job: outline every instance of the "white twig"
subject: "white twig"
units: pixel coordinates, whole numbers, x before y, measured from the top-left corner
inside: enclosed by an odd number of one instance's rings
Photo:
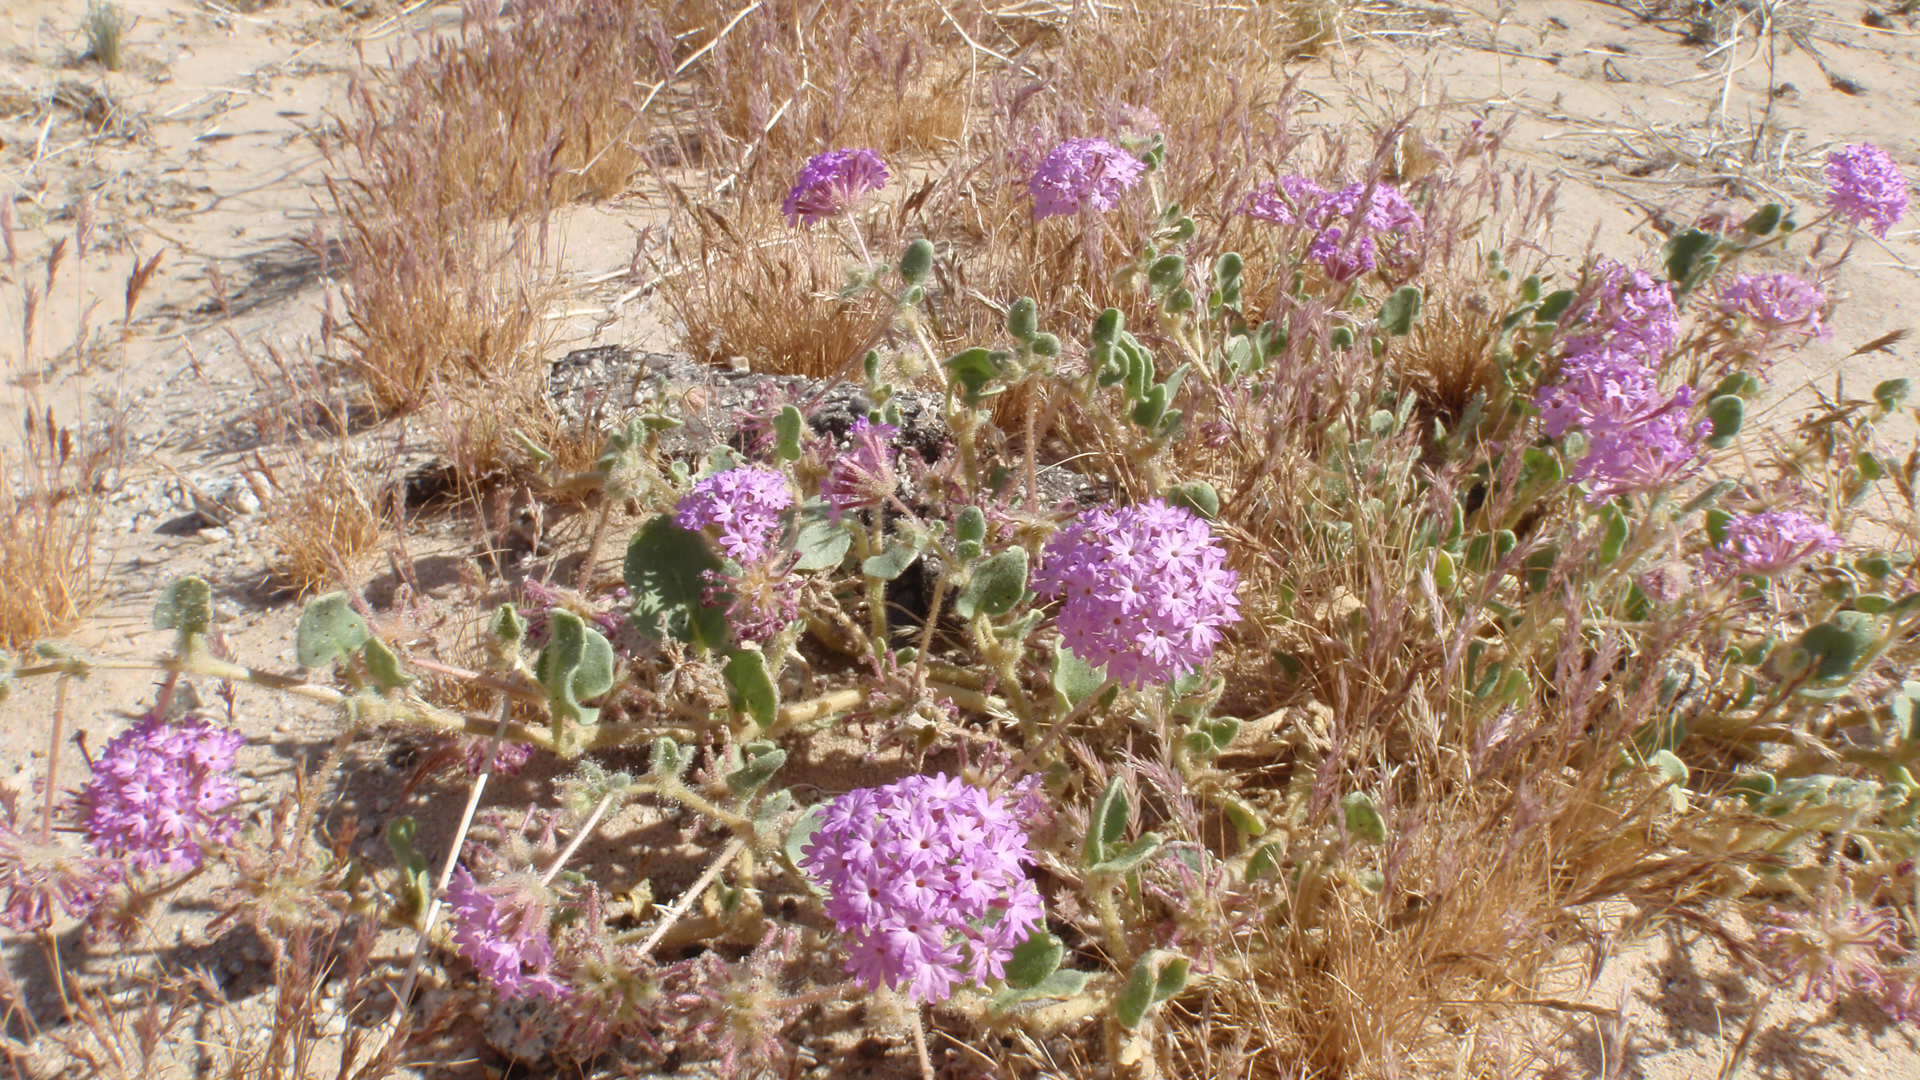
[[[698,897],[717,876],[724,867],[744,849],[745,841],[737,837],[730,842],[692,885],[668,908],[661,921],[639,948],[636,960],[646,957]]]

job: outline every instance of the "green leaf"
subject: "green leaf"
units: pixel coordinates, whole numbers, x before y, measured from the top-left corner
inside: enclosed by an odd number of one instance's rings
[[[884,581],[894,581],[909,568],[921,555],[921,537],[916,535],[894,537],[889,542],[885,551],[862,561],[862,571],[866,576]]]
[[[1746,219],[1742,226],[1742,230],[1752,236],[1761,237],[1771,234],[1779,227],[1785,215],[1785,208],[1777,203],[1769,203],[1761,207]]]
[[[1734,514],[1723,509],[1715,508],[1707,512],[1704,519],[1706,533],[1711,544],[1718,546],[1725,542]]]
[[[1715,234],[1696,229],[1691,229],[1674,236],[1667,244],[1665,265],[1670,280],[1684,289],[1692,284],[1696,276],[1704,269],[1703,262],[1718,245],[1719,239]]]
[[[1131,814],[1131,808],[1120,776],[1114,776],[1098,801],[1091,816],[1083,852],[1083,864],[1092,867],[1106,861],[1109,846],[1117,843],[1125,833]]]
[[[1051,683],[1069,709],[1078,707],[1082,702],[1100,691],[1106,682],[1105,668],[1090,666],[1063,644],[1055,652]]]
[[[582,705],[583,700],[598,697],[611,690],[614,682],[614,653],[608,640],[573,612],[557,608],[548,614],[548,642],[537,658],[534,669],[535,677],[547,691],[557,736],[563,735],[569,722],[592,724],[598,720],[598,709]]]
[[[350,607],[345,592],[337,592],[317,598],[309,604],[300,617],[296,632],[296,657],[302,667],[312,668],[322,666],[354,653],[368,640],[370,635],[366,622]]]
[[[702,602],[708,583],[703,574],[720,571],[722,565],[701,536],[678,526],[670,515],[661,514],[645,524],[630,541],[624,564],[624,579],[632,594],[632,618],[638,629],[657,639],[667,637],[711,650],[721,649],[729,638],[724,606],[708,606]]]
[[[1882,410],[1891,412],[1899,408],[1908,398],[1911,392],[1911,380],[1904,378],[1895,378],[1883,381],[1876,385],[1873,391],[1873,398]]]
[[[1706,414],[1712,426],[1708,445],[1718,449],[1731,444],[1738,435],[1743,425],[1745,416],[1745,399],[1733,394],[1724,394],[1714,398],[1708,403]]]
[[[1163,291],[1177,287],[1184,281],[1187,267],[1184,257],[1177,254],[1168,254],[1154,261],[1148,272],[1148,281],[1155,290]]]
[[[1442,548],[1434,553],[1434,578],[1436,589],[1443,593],[1451,592],[1457,584],[1457,567],[1451,554]]]
[[[730,791],[737,796],[749,796],[764,786],[787,761],[787,752],[770,742],[757,740],[746,744],[741,750],[741,766],[726,776],[725,781]]]
[[[1557,323],[1571,306],[1577,297],[1577,293],[1570,289],[1563,289],[1549,294],[1542,299],[1536,314],[1536,320],[1545,323]]]
[[[944,365],[949,375],[963,386],[963,399],[970,405],[976,405],[1002,388],[988,389],[989,385],[1003,373],[1005,362],[1004,355],[981,347],[975,347],[963,351],[949,358]]]
[[[1151,950],[1137,961],[1126,983],[1116,996],[1113,1005],[1115,1015],[1126,1028],[1138,1027],[1151,1007],[1173,997],[1185,988],[1190,972],[1190,961],[1185,957],[1163,950]]]
[[[1379,315],[1380,326],[1389,334],[1395,336],[1407,336],[1422,312],[1423,294],[1417,286],[1407,285],[1397,290],[1384,302]]]
[[[211,590],[207,582],[195,575],[173,581],[165,588],[156,603],[153,613],[153,625],[159,629],[171,629],[187,635],[201,635],[207,633],[212,620]]]
[[[1550,449],[1541,447],[1530,447],[1523,453],[1523,466],[1520,481],[1523,488],[1535,491],[1548,490],[1558,487],[1564,480],[1564,469],[1559,455]]]
[[[955,522],[955,537],[959,542],[983,543],[987,534],[987,522],[981,507],[969,505],[962,509]]]
[[[840,565],[851,547],[853,539],[851,529],[845,519],[837,522],[824,518],[805,522],[796,530],[794,547],[798,557],[794,567],[796,571],[814,571],[834,569]]]
[[[1096,343],[1113,344],[1124,329],[1124,315],[1116,308],[1106,308],[1095,320],[1091,329],[1091,338]]]
[[[1263,835],[1267,828],[1265,821],[1253,807],[1237,797],[1223,794],[1216,796],[1216,801],[1235,828],[1242,836],[1253,838]]]
[[[649,762],[649,775],[662,780],[677,779],[691,763],[692,755],[669,736],[659,736],[651,744]]]
[[[726,661],[724,673],[733,707],[753,719],[762,732],[772,729],[778,715],[778,690],[770,674],[765,656],[757,647],[746,646],[734,649]]]
[[[802,436],[805,429],[805,421],[799,409],[792,405],[786,405],[775,417],[773,426],[776,438],[775,451],[778,458],[784,461],[798,460],[802,455]]]
[[[977,615],[995,617],[1009,613],[1025,594],[1028,575],[1028,554],[1024,548],[1014,547],[998,553],[978,565],[967,584],[955,598],[954,610],[961,619],[971,619]]]
[[[403,688],[413,679],[403,671],[399,657],[378,637],[369,637],[362,648],[362,655],[375,685],[384,693]]]
[[[431,870],[427,859],[415,847],[419,825],[412,816],[398,818],[388,824],[386,838],[402,880],[401,904],[394,914],[403,921],[412,921],[413,917],[426,910],[431,896]]]
[[[1060,938],[1042,929],[1036,929],[1026,941],[1014,949],[1005,966],[1005,981],[1011,987],[1018,989],[1030,989],[1038,986],[1056,971],[1065,956],[1065,947]]]
[[[826,809],[826,804],[817,804],[804,811],[789,830],[783,845],[783,852],[788,862],[796,871],[800,871],[802,878],[815,893],[825,896],[825,892],[802,868],[805,849],[824,820]]]
[[[1163,837],[1157,832],[1149,832],[1130,843],[1118,846],[1107,845],[1104,859],[1088,867],[1091,873],[1122,874],[1130,872],[1155,855],[1163,844]]]
[[[1369,844],[1384,844],[1387,838],[1387,829],[1382,817],[1370,796],[1364,792],[1354,791],[1342,799],[1345,829],[1356,839]]]
[[[1829,621],[1809,628],[1801,635],[1798,644],[1813,665],[1816,677],[1824,680],[1842,678],[1853,672],[1862,659],[1874,646],[1880,635],[1879,621],[1869,613],[1857,611],[1841,611]]]
[[[1621,557],[1630,534],[1630,525],[1625,513],[1619,506],[1609,503],[1600,512],[1602,535],[1599,551],[1599,558],[1603,564],[1611,564]]]
[[[990,1007],[997,1012],[1004,1012],[1026,1001],[1048,999],[1063,999],[1076,997],[1084,991],[1090,979],[1089,973],[1073,969],[1061,969],[1055,971],[1035,986],[1028,988],[1009,988],[996,993],[991,1000]]]

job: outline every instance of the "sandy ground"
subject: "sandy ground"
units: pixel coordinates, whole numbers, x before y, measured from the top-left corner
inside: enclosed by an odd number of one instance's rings
[[[328,288],[315,231],[325,227],[322,157],[311,136],[338,104],[362,56],[378,64],[413,32],[457,17],[451,5],[428,5],[399,19],[361,16],[299,0],[243,15],[211,2],[124,0],[134,16],[127,70],[111,74],[83,61],[77,2],[10,0],[0,12],[0,197],[14,200],[20,267],[0,270],[0,354],[14,374],[0,390],[8,431],[30,390],[69,418],[120,426],[130,447],[109,512],[107,598],[74,640],[99,654],[144,656],[164,647],[146,616],[164,581],[197,572],[215,583],[224,628],[235,652],[262,666],[290,668],[294,607],[263,591],[258,524],[243,510],[227,528],[168,529],[192,508],[188,490],[230,491],[241,469],[272,451],[247,439],[261,363],[314,349]],[[1333,129],[1358,112],[1380,113],[1401,89],[1465,122],[1473,115],[1518,119],[1510,147],[1564,187],[1552,248],[1570,268],[1590,246],[1627,260],[1657,248],[1663,223],[1709,211],[1726,176],[1807,204],[1820,190],[1818,163],[1828,145],[1872,138],[1920,177],[1920,20],[1895,15],[1865,22],[1872,4],[1823,0],[1785,6],[1793,32],[1762,36],[1753,17],[1715,44],[1690,41],[1617,5],[1584,0],[1382,6],[1387,32],[1304,62],[1305,122]],[[1689,1078],[1718,1075],[1743,1031],[1753,1029],[1742,1077],[1920,1076],[1920,1041],[1846,1005],[1836,1018],[1780,995],[1757,1002],[1709,946],[1677,937],[1618,952],[1589,1001],[1620,1009],[1617,1018],[1582,1017],[1562,1040],[1564,1076]],[[1913,324],[1920,287],[1920,234],[1911,221],[1884,242],[1863,240],[1839,279],[1837,331],[1776,371],[1776,386],[1831,385],[1837,375],[1857,394],[1886,376],[1912,374],[1912,344],[1848,359],[1854,346]],[[555,349],[604,342],[667,348],[663,327],[623,273],[650,208],[638,196],[568,213],[562,233],[572,287],[552,312]],[[254,783],[269,789],[320,744],[324,721],[243,689],[234,715],[256,740],[242,761]],[[46,692],[35,686],[0,706],[0,782],[44,772]],[[18,334],[27,265],[72,228],[84,200],[98,224],[89,250],[68,264],[40,311],[29,349]],[[98,747],[152,691],[148,675],[103,672],[76,692],[73,722]],[[154,947],[202,950],[215,966],[237,969],[259,960],[257,942],[199,942],[183,931]],[[122,290],[131,260],[166,253],[131,322],[123,325]],[[386,800],[367,803],[372,816],[422,810]]]

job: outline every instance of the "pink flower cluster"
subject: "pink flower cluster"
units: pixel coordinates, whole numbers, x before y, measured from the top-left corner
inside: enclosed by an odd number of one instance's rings
[[[908,777],[885,786],[852,790],[829,804],[803,855],[802,866],[829,889],[827,912],[848,940],[848,972],[870,990],[891,985],[926,1003],[945,1001],[957,985],[1001,978],[1014,948],[1029,938],[1043,917],[1042,900],[1026,869],[1033,860],[1019,814],[1005,801],[958,779],[939,774]]]
[[[543,888],[527,874],[510,875],[486,887],[478,886],[469,870],[461,865],[450,880],[446,898],[454,920],[454,941],[457,949],[503,997],[535,996],[552,1000],[567,996],[569,989],[551,974],[554,952],[549,931],[549,914]]]
[[[1381,239],[1392,245],[1402,243],[1408,234],[1424,228],[1424,221],[1399,189],[1390,184],[1359,182],[1331,191],[1306,176],[1292,175],[1262,186],[1247,199],[1243,210],[1250,216],[1277,224],[1313,230],[1307,253],[1336,281],[1352,281],[1375,268]]]
[[[815,156],[806,163],[783,204],[783,210],[790,224],[806,223],[811,224],[846,212],[863,196],[881,189],[891,180],[890,172],[884,160],[873,150],[854,148],[829,151]]]
[[[898,451],[896,442],[901,430],[896,425],[871,423],[866,417],[855,419],[849,431],[848,449],[836,455],[820,491],[837,517],[847,512],[877,505],[894,495],[898,485],[895,467]]]
[[[1228,627],[1238,620],[1237,573],[1226,567],[1226,553],[1205,521],[1189,511],[1158,499],[1125,508],[1099,507],[1084,512],[1049,542],[1033,586],[1043,596],[1064,597],[1057,620],[1065,644],[1090,665],[1105,666],[1110,678],[1135,687],[1177,679],[1206,663]]]
[[[1831,331],[1823,324],[1822,317],[1827,297],[1817,285],[1791,273],[1740,274],[1721,291],[1719,307],[1724,314],[1746,320],[1765,344],[1769,344],[1795,337],[1806,339],[1828,337]]]
[[[1146,164],[1136,156],[1104,139],[1083,138],[1067,140],[1055,147],[1039,164],[1029,181],[1029,191],[1034,201],[1036,219],[1074,214],[1086,207],[1102,212],[1112,209],[1124,193],[1138,185],[1146,171]]]
[[[1695,392],[1684,386],[1668,395],[1659,384],[1667,353],[1679,338],[1678,315],[1670,287],[1644,272],[1605,260],[1598,264],[1576,324],[1564,340],[1558,381],[1542,389],[1536,399],[1547,435],[1557,439],[1576,429],[1584,433],[1589,449],[1574,469],[1572,480],[1592,484],[1590,499],[1596,502],[1677,479],[1696,468],[1699,442],[1711,425],[1692,417]]]
[[[795,498],[785,476],[777,470],[755,466],[744,466],[713,474],[699,481],[678,505],[675,520],[681,527],[695,532],[710,526],[718,531],[717,542],[723,554],[744,566],[756,565],[771,554],[783,532],[782,514],[792,506]]]
[[[192,719],[175,724],[150,715],[108,743],[93,767],[93,778],[81,796],[87,834],[96,848],[107,855],[122,856],[137,869],[193,870],[202,864],[205,845],[226,843],[239,830],[239,817],[224,813],[239,797],[232,770],[245,738],[239,731]]]
[[[1909,184],[1903,172],[1887,153],[1874,144],[1862,143],[1841,148],[1830,153],[1825,168],[1829,189],[1829,206],[1837,216],[1852,223],[1865,225],[1876,236],[1885,237],[1892,226],[1900,221],[1909,209],[1911,196]]]
[[[1818,554],[1840,550],[1842,539],[1823,522],[1799,511],[1773,510],[1734,518],[1727,525],[1723,540],[1707,556],[1709,564],[1724,573],[1776,574]]]

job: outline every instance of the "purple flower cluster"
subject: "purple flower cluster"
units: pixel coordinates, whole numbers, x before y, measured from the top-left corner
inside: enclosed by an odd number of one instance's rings
[[[1135,687],[1168,681],[1193,671],[1208,661],[1226,628],[1238,620],[1237,573],[1226,567],[1226,553],[1203,518],[1158,499],[1126,508],[1098,507],[1084,512],[1050,541],[1033,583],[1042,596],[1064,597],[1057,620],[1065,644],[1087,663],[1106,667],[1110,678]]]
[[[1007,802],[958,779],[942,775],[911,776],[885,786],[853,790],[831,802],[803,854],[802,865],[830,891],[826,911],[849,940],[848,972],[870,990],[890,985],[928,1003],[947,1000],[956,985],[1003,977],[1006,961],[1042,921],[1043,903],[1026,869],[1033,860],[1019,814]]]
[[[1124,193],[1138,185],[1146,171],[1145,162],[1103,138],[1069,139],[1059,144],[1041,162],[1029,180],[1029,190],[1034,202],[1036,219],[1074,214],[1086,207],[1102,212],[1112,209]]]
[[[836,517],[847,512],[880,504],[895,493],[899,481],[894,467],[899,452],[896,443],[900,430],[896,425],[872,423],[862,416],[850,428],[848,449],[835,457],[820,491]]]
[[[21,933],[43,930],[52,924],[56,909],[73,918],[84,918],[93,912],[109,888],[121,878],[120,867],[112,861],[70,849],[48,837],[28,835],[40,831],[31,825],[23,832],[17,817],[17,799],[11,791],[0,794],[0,925]]]
[[[504,998],[531,996],[553,1000],[567,996],[568,989],[551,974],[554,957],[545,891],[529,874],[510,875],[488,886],[480,887],[466,867],[457,867],[445,896],[454,918],[454,941],[457,949]]]
[[[226,843],[239,830],[239,817],[225,813],[239,795],[231,772],[245,739],[239,731],[192,719],[175,724],[150,715],[108,743],[93,767],[93,778],[81,796],[87,833],[94,846],[105,854],[124,857],[137,869],[193,870],[202,864],[205,845]]]
[[[1356,183],[1331,191],[1306,176],[1292,175],[1262,186],[1247,199],[1243,210],[1253,218],[1314,231],[1307,253],[1336,281],[1351,281],[1376,268],[1380,239],[1396,244],[1423,227],[1424,221],[1399,189],[1387,183]]]
[[[759,563],[772,552],[783,530],[781,515],[794,504],[794,495],[784,475],[777,470],[755,466],[744,466],[717,473],[700,480],[678,505],[675,520],[683,528],[694,532],[710,526],[718,530],[717,543],[726,556],[746,567]]]
[[[1827,298],[1825,293],[1815,284],[1791,273],[1740,274],[1721,291],[1720,310],[1730,316],[1747,320],[1767,343],[1796,336],[1804,339],[1829,337],[1830,331],[1821,321]]]
[[[1842,545],[1842,539],[1823,522],[1799,511],[1774,510],[1737,517],[1728,522],[1723,539],[1707,556],[1708,562],[1723,573],[1776,574],[1817,555],[1838,550]]]
[[[1825,166],[1831,209],[1837,216],[1854,224],[1862,224],[1881,238],[1908,212],[1911,198],[1909,184],[1903,172],[1887,153],[1874,144],[1864,143],[1844,147],[1830,153]]]
[[[830,151],[815,156],[806,163],[783,204],[783,210],[790,224],[813,223],[846,212],[864,195],[882,189],[892,176],[884,160],[874,150],[856,148]]]
[[[1597,501],[1664,483],[1689,473],[1697,464],[1698,444],[1711,425],[1693,418],[1694,389],[1684,386],[1668,395],[1659,384],[1666,356],[1679,337],[1678,315],[1670,287],[1646,273],[1604,260],[1596,268],[1578,318],[1564,342],[1558,381],[1540,391],[1537,400],[1546,433],[1556,439],[1576,429],[1584,433],[1589,450],[1576,466],[1571,479],[1592,484],[1591,499]]]

